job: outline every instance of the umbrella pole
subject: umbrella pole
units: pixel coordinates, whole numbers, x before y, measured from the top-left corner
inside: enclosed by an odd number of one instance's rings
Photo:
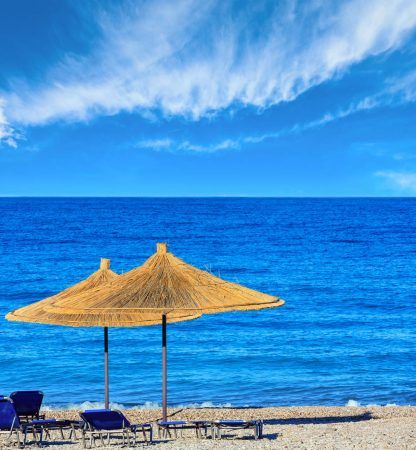
[[[104,378],[105,390],[104,394],[105,400],[105,408],[109,410],[109,367],[108,346],[108,327],[104,327]]]
[[[167,323],[166,316],[164,313],[162,316],[162,420],[165,421],[167,420],[167,329]]]

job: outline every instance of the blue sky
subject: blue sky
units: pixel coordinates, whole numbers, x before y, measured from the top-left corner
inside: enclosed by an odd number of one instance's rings
[[[133,196],[414,196],[416,192],[416,4],[415,0],[285,1],[129,1],[1,0],[0,9],[0,195]]]

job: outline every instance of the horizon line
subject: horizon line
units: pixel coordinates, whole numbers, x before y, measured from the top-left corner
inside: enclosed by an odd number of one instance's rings
[[[210,199],[290,199],[415,199],[416,195],[396,195],[388,196],[366,195],[329,195],[325,196],[313,195],[298,196],[284,195],[280,196],[276,195],[141,195],[118,195],[114,196],[110,195],[0,195],[0,199],[85,199],[95,199],[99,198],[104,199],[199,199],[203,198]]]

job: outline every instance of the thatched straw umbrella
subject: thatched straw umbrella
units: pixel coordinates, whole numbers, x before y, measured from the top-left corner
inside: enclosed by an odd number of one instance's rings
[[[118,275],[110,269],[110,260],[105,258],[101,258],[99,269],[93,273],[87,278],[55,295],[25,307],[16,310],[6,315],[7,319],[13,321],[30,322],[50,324],[62,325],[61,321],[57,320],[54,315],[50,313],[50,309],[59,302],[65,301],[73,296],[78,296],[92,289],[97,288],[114,280]],[[105,396],[105,401],[108,406],[109,400],[109,386],[108,341],[108,328],[104,326],[104,362]]]
[[[43,308],[42,322],[73,326],[130,327],[162,324],[162,397],[163,419],[167,418],[167,389],[166,328],[168,323],[194,319],[204,314],[241,310],[254,310],[281,306],[285,302],[277,297],[258,292],[234,283],[225,281],[209,273],[191,266],[167,251],[167,244],[158,243],[156,252],[141,266],[117,277],[110,283],[55,302]],[[8,320],[22,320],[23,315],[27,321],[39,322],[35,304],[25,308],[24,315],[21,309],[8,314]]]

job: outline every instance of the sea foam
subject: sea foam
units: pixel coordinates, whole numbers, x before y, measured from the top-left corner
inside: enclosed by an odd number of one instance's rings
[[[351,399],[344,405],[347,407],[394,407],[398,405],[394,403],[388,403],[384,405],[371,403],[366,405],[361,404],[359,401],[352,399]]]
[[[78,404],[72,403],[60,405],[44,405],[41,409],[42,411],[71,410],[82,411],[90,409],[101,409],[105,407],[104,402],[94,402],[86,401]],[[146,402],[140,405],[126,405],[119,403],[110,403],[110,409],[135,410],[152,410],[161,409],[161,404],[154,402]],[[216,404],[209,402],[182,404],[171,405],[171,407],[178,408],[228,408],[233,406],[230,403]]]

